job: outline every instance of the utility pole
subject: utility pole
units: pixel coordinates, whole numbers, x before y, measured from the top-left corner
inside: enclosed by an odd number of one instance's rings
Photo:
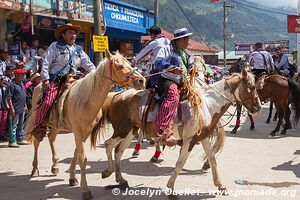
[[[224,1],[223,4],[223,53],[224,65],[225,69],[227,64],[226,57],[226,35],[227,29],[226,31],[227,27],[227,20],[226,5],[226,1]]]
[[[154,5],[154,26],[158,26],[158,18],[159,4],[158,0],[155,0]]]
[[[103,8],[101,11],[100,7],[102,4],[102,0],[94,0],[93,3],[93,7],[94,25],[94,35],[102,35],[101,24],[101,15],[100,11],[103,12]],[[100,52],[94,52],[94,62],[97,67],[98,65],[103,58],[103,54]]]
[[[297,33],[297,71],[299,75],[300,72],[300,33]],[[300,15],[300,0],[298,0],[298,15]]]

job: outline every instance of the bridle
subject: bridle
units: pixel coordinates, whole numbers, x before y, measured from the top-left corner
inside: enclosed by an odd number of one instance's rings
[[[109,80],[118,85],[122,87],[127,87],[133,85],[133,83],[134,81],[140,79],[132,75],[136,72],[136,69],[134,69],[130,71],[127,73],[125,73],[122,69],[118,68],[115,64],[114,59],[110,59],[112,60],[109,60],[109,66],[110,74],[108,78]],[[117,74],[121,74],[125,76],[126,77],[125,80],[121,79],[117,80],[114,80],[113,77],[117,77]]]

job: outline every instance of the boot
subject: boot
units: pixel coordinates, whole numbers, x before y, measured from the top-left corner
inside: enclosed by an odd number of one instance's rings
[[[159,140],[166,144],[167,146],[171,147],[176,145],[178,141],[177,138],[174,137],[173,134],[171,127],[170,126],[167,128],[163,131],[164,130],[159,130],[157,135],[159,136]]]

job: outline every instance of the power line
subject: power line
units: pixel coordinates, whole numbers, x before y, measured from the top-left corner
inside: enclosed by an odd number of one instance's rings
[[[243,6],[252,8],[258,10],[266,12],[268,12],[281,15],[286,15],[284,16],[289,15],[294,15],[296,14],[292,14],[276,11],[275,11],[267,9],[261,8],[251,5],[243,3],[240,2],[235,0],[230,0],[233,2],[237,4],[239,4]]]
[[[186,18],[192,27],[196,32],[198,36],[199,36],[203,43],[204,42],[205,44],[205,41],[203,37],[198,31],[196,27],[195,27],[190,19],[185,12],[181,6],[178,2],[177,0],[175,0],[175,1],[179,8]]]

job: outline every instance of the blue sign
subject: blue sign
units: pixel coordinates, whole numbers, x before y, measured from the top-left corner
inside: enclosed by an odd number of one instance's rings
[[[149,19],[146,10],[135,6],[132,6],[128,4],[106,0],[103,4],[104,6],[104,16],[106,23],[107,27],[110,27],[120,29],[133,31],[137,32],[146,33],[148,27],[153,24],[153,18]]]
[[[69,21],[64,19],[53,18],[49,17],[42,16],[38,16],[37,19],[38,24],[37,26],[38,28],[47,29],[53,29],[53,30],[62,25],[64,25],[68,23],[69,23]]]
[[[12,41],[14,42],[10,42],[8,45],[9,56],[10,55],[20,55],[21,43],[20,41]]]

